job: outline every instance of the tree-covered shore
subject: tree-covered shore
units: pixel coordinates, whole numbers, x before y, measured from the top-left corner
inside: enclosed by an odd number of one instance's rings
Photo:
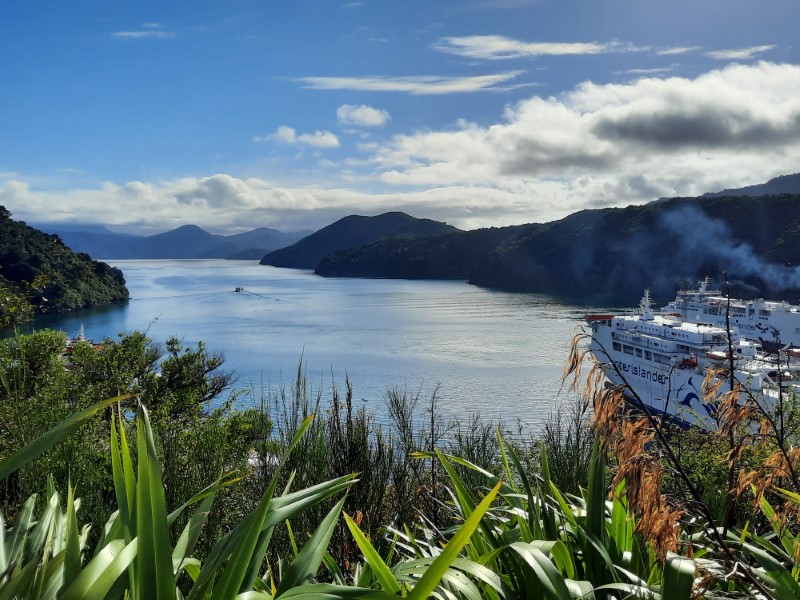
[[[9,211],[0,205],[0,325],[21,322],[28,318],[32,308],[41,312],[63,312],[98,305],[125,301],[130,297],[121,270],[102,262],[94,261],[86,254],[78,254],[69,249],[58,236],[46,234],[19,221],[13,220]]]
[[[439,416],[435,399],[414,398],[399,390],[386,391],[390,425],[379,426],[365,408],[354,409],[351,382],[310,396],[301,366],[291,386],[254,392],[247,410],[232,408],[244,398],[227,398],[221,358],[170,339],[162,347],[136,332],[99,344],[77,343],[69,360],[63,356],[64,334],[42,331],[0,341],[0,496],[2,501],[0,595],[23,598],[449,598],[794,598],[800,595],[798,449],[799,416],[796,398],[786,396],[777,414],[756,405],[743,387],[716,399],[710,388],[708,400],[719,403],[718,433],[684,432],[627,408],[620,388],[605,387],[577,342],[566,371],[581,394],[532,437],[511,435],[505,426],[472,419],[453,424]]]

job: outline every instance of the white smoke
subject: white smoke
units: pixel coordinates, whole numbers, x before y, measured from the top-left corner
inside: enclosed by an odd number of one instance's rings
[[[726,223],[720,220],[711,218],[696,206],[684,206],[663,214],[660,223],[661,227],[674,236],[675,243],[674,250],[685,260],[696,265],[704,261],[712,260],[733,277],[758,277],[773,289],[800,288],[800,267],[792,267],[768,262],[757,254],[750,244],[736,240]]]

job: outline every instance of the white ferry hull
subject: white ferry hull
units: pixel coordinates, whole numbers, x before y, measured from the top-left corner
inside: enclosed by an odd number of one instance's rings
[[[627,386],[626,397],[635,404],[639,402],[658,415],[665,416],[682,425],[697,426],[707,429],[716,429],[716,405],[703,403],[702,385],[706,374],[698,368],[680,368],[638,363],[635,358],[611,350],[607,355],[595,336],[589,349],[605,367],[606,378],[613,384]],[[729,387],[724,383],[721,392],[729,391]],[[608,348],[612,348],[611,343],[607,343]]]
[[[793,353],[783,352],[779,368],[774,355],[764,355],[759,344],[740,338],[729,341],[726,329],[703,323],[695,323],[665,315],[654,315],[650,308],[650,297],[646,291],[638,313],[617,315],[587,315],[586,319],[593,331],[589,349],[597,360],[603,364],[606,377],[611,384],[622,386],[627,396],[650,410],[680,423],[712,430],[717,428],[717,405],[720,396],[731,389],[729,377],[719,374],[718,388],[715,396],[706,403],[703,397],[703,384],[709,369],[724,369],[730,367],[732,349],[734,380],[745,385],[766,410],[775,406],[779,393],[797,394],[800,368]]]

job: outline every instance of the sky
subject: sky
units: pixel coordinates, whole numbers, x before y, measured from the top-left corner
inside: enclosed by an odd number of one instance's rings
[[[100,223],[117,232],[153,234],[191,223],[225,235],[264,226],[286,231],[317,229],[349,214],[373,215],[396,210],[469,229],[551,221],[583,209],[641,204],[663,197],[688,196],[764,182],[773,177],[800,171],[800,2],[793,0],[391,0],[41,0],[0,4],[0,204],[27,223]]]

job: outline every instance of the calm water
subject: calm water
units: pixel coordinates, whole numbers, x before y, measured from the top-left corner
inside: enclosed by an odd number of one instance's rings
[[[39,319],[36,326],[58,328],[73,336],[83,324],[87,336],[96,340],[125,331],[147,330],[152,340],[163,341],[174,335],[190,346],[202,339],[210,350],[224,353],[227,369],[235,373],[237,387],[259,391],[291,384],[300,358],[305,362],[310,386],[328,393],[334,380],[343,389],[346,375],[353,383],[355,397],[381,418],[385,413],[386,388],[400,385],[427,398],[437,386],[442,413],[447,417],[463,417],[476,412],[482,417],[537,429],[550,412],[560,388],[560,378],[571,338],[586,309],[545,296],[491,291],[459,282],[319,278],[311,272],[260,266],[254,261],[135,260],[111,263],[123,270],[132,296],[128,305]]]

